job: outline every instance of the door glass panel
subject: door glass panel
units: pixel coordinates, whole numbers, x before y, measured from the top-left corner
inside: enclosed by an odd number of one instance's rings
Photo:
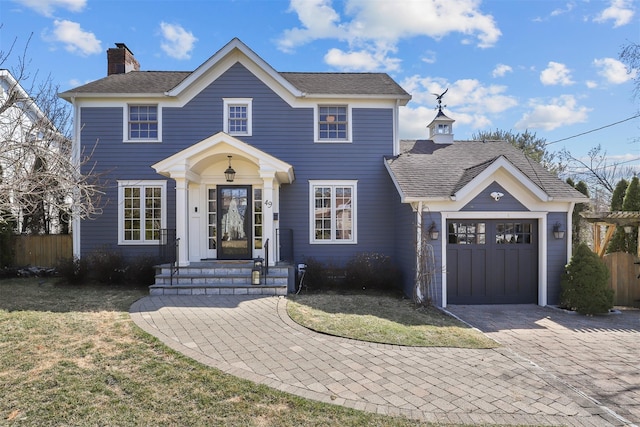
[[[216,190],[217,189],[213,188],[208,190],[208,247],[211,251],[217,249],[217,201]]]
[[[250,243],[251,237],[250,225],[251,219],[251,213],[249,207],[249,188],[245,187],[222,187],[218,189],[219,216],[220,248],[220,256],[230,258],[234,257],[243,258],[249,258],[251,253],[251,247]]]

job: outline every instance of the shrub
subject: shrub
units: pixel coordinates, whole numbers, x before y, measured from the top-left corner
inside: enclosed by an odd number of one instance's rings
[[[303,261],[307,265],[303,285],[306,290],[316,291],[323,290],[338,289],[342,283],[344,278],[344,269],[343,269],[331,262],[324,263],[313,258],[307,258]]]
[[[127,267],[123,255],[119,252],[105,248],[103,249],[97,250],[89,255],[89,262],[91,266],[92,276],[94,279],[101,283],[108,284],[121,284],[125,282]]]
[[[56,265],[56,270],[62,281],[68,284],[75,285],[84,284],[88,278],[90,269],[89,262],[84,259],[74,257],[59,260]]]
[[[346,287],[353,289],[367,289],[388,291],[397,289],[401,284],[401,276],[400,271],[393,263],[390,257],[376,253],[361,253],[349,260],[346,265],[346,274],[345,281]]]
[[[577,248],[561,279],[561,306],[585,314],[592,314],[605,313],[613,307],[613,290],[608,288],[609,271],[604,263],[586,244],[582,243]]]
[[[157,264],[157,260],[155,257],[148,255],[142,255],[135,258],[129,263],[126,274],[127,282],[136,285],[142,285],[146,286],[151,285],[155,282],[155,264]]]

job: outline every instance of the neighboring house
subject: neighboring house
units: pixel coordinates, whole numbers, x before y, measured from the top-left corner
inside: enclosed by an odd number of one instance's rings
[[[52,185],[53,177],[61,177],[60,181],[65,181],[63,174],[70,175],[69,170],[59,166],[65,164],[58,156],[65,158],[70,141],[62,135],[33,98],[27,92],[16,78],[7,69],[0,69],[0,214],[10,214],[18,232],[39,234],[43,233],[50,234],[61,232],[66,226],[63,213],[59,207],[64,201],[54,200],[60,192],[58,186]]]
[[[502,239],[511,238],[516,227],[516,237],[529,240],[536,255],[528,261],[539,291],[525,302],[553,304],[559,282],[559,268],[567,262],[570,246],[567,236],[561,241],[549,241],[550,227],[558,221],[566,231],[573,203],[584,198],[538,165],[527,166],[523,154],[504,143],[452,142],[452,120],[439,114],[434,132],[451,141],[401,143],[398,134],[398,111],[411,97],[385,73],[293,73],[276,71],[239,40],[235,38],[193,72],[143,72],[124,43],[108,51],[110,76],[60,94],[75,106],[75,150],[92,146],[96,172],[108,174],[113,184],[105,190],[110,201],[99,218],[74,224],[74,253],[79,256],[105,246],[117,247],[127,256],[154,252],[163,229],[175,229],[180,242],[178,265],[187,266],[206,260],[248,260],[268,255],[269,266],[283,261],[294,265],[310,258],[341,264],[358,253],[371,252],[388,255],[404,268],[404,290],[410,295],[416,273],[418,228],[428,213],[441,231],[451,226],[450,236],[443,232],[434,249],[440,291],[432,299],[441,306],[456,301],[445,283],[452,278],[461,283],[468,268],[463,254],[447,243],[451,239],[472,242],[471,226],[486,227],[485,239],[496,253],[493,232],[503,226]],[[483,196],[493,191],[505,194],[497,203]],[[478,300],[456,302],[507,302],[502,297],[492,301],[478,294]],[[473,266],[481,262],[474,252]]]

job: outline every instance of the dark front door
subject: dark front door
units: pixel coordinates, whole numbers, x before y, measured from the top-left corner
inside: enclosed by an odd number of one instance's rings
[[[447,246],[447,300],[449,304],[504,304],[537,303],[538,275],[538,265],[537,220],[452,220],[448,221]]]
[[[218,222],[218,253],[217,255],[219,259],[252,259],[251,233],[252,229],[251,220],[251,186],[219,186],[217,190]]]

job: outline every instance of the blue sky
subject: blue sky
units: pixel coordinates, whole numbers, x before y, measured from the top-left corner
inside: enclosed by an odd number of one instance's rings
[[[498,129],[517,132],[529,130],[550,142],[550,152],[565,148],[580,157],[600,143],[613,161],[640,168],[640,125],[640,118],[559,142],[554,142],[634,117],[640,110],[640,99],[632,99],[633,79],[618,58],[622,45],[640,42],[639,0],[556,1],[552,0],[341,0],[181,0],[0,0],[0,50],[7,51],[15,38],[20,51],[33,33],[26,55],[31,59],[30,69],[42,77],[49,74],[62,91],[106,76],[106,50],[117,42],[127,43],[144,70],[193,70],[233,38],[238,37],[278,71],[330,71],[387,72],[414,97],[401,113],[401,138],[426,138],[426,126],[435,115],[435,94],[450,88],[444,100],[446,114],[457,121],[454,126],[455,139],[469,139],[474,132]],[[15,68],[17,57],[14,53],[2,67]]]

